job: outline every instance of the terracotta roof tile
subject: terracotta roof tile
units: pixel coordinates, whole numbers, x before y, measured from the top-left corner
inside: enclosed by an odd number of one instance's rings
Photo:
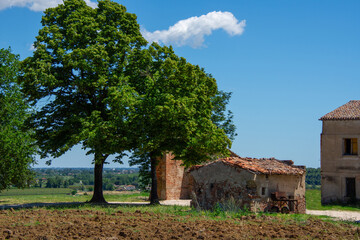
[[[292,161],[289,160],[285,161],[278,160],[274,158],[263,158],[259,159],[253,158],[231,157],[220,159],[213,162],[200,166],[200,165],[195,166],[190,170],[195,170],[200,168],[220,161],[227,165],[247,170],[253,172],[257,174],[262,173],[260,174],[287,175],[302,175],[305,173],[305,169],[300,167],[294,166]]]
[[[360,100],[352,100],[347,103],[334,110],[320,118],[320,120],[360,120]]]

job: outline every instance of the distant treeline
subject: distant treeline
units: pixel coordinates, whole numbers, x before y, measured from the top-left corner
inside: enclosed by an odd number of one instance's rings
[[[83,190],[92,190],[92,185],[94,184],[93,169],[85,168],[38,168],[34,169],[36,176],[32,187],[51,188],[75,188]],[[139,169],[129,168],[131,169],[104,169],[103,178],[103,190],[115,190],[116,186],[127,185],[133,185],[137,188],[139,188],[141,184],[139,181]],[[306,177],[306,189],[316,189],[320,188],[321,180],[320,168],[307,168]]]
[[[307,168],[306,171],[306,188],[311,189],[316,189],[320,188],[321,182],[321,175],[320,168]]]
[[[49,188],[69,188],[67,187],[75,188],[83,190],[93,190],[92,186],[94,183],[93,169],[83,168],[37,168],[33,171],[37,174],[34,180],[33,187]],[[136,188],[138,185],[138,169],[131,168],[121,169],[104,169],[103,176],[103,190],[115,190],[116,186],[127,185],[134,185]]]

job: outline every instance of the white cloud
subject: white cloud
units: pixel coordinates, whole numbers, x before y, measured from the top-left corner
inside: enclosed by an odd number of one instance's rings
[[[43,11],[48,8],[51,7],[55,7],[59,4],[63,3],[63,0],[0,0],[0,10],[13,7],[24,7],[28,8],[33,11]],[[90,1],[92,0],[85,0],[86,3],[90,6],[94,8],[97,6],[97,3],[93,2]]]
[[[29,51],[35,51],[36,49],[34,45],[35,44],[31,44],[29,48]]]
[[[97,3],[93,2],[90,0],[85,0],[86,4],[91,7],[94,8],[98,7],[97,6]]]
[[[202,46],[204,41],[204,36],[211,35],[214,30],[221,29],[225,30],[230,36],[238,35],[242,34],[246,25],[246,20],[239,21],[235,18],[233,14],[229,12],[214,11],[202,16],[198,17],[192,17],[178,22],[174,25],[170,26],[168,30],[158,30],[153,32],[149,32],[143,28],[142,32],[143,36],[150,42],[161,42],[165,44],[173,44],[178,46],[189,45],[195,48]]]

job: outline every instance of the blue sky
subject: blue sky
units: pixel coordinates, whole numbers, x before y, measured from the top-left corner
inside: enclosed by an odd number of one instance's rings
[[[220,89],[234,92],[229,107],[233,112],[238,135],[233,143],[232,150],[241,156],[248,157],[271,157],[294,160],[295,164],[316,167],[320,167],[320,145],[321,123],[318,118],[349,101],[359,99],[360,77],[360,1],[289,0],[257,1],[239,0],[207,1],[199,0],[195,1],[133,0],[125,1],[115,0],[127,7],[128,11],[137,15],[139,23],[149,39],[173,45],[177,54],[186,58],[189,62],[199,65],[216,78]],[[11,47],[22,59],[32,54],[31,47],[36,35],[41,26],[42,9],[58,4],[59,0],[2,0],[0,4],[0,48]],[[76,148],[62,157],[53,161],[53,167],[91,167],[91,156],[85,156],[84,151]],[[110,164],[109,167],[127,167],[127,165]],[[44,166],[44,161],[40,159],[38,167]]]

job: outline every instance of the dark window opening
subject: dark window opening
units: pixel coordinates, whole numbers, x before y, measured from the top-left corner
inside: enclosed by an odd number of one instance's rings
[[[355,178],[346,178],[346,197],[350,197],[351,199],[355,199],[356,195],[355,180]]]
[[[345,139],[344,140],[344,155],[357,155],[358,153],[358,147],[357,138],[347,138]]]
[[[266,189],[267,188],[263,187],[262,186],[261,195],[265,195]]]

